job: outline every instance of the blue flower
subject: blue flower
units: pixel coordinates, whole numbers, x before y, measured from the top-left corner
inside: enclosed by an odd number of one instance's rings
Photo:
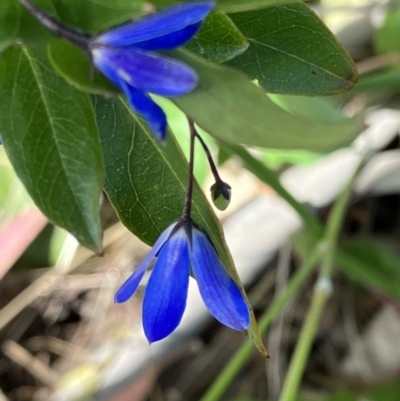
[[[208,236],[197,226],[193,223],[188,223],[181,220],[174,223],[163,232],[149,253],[130,277],[124,282],[115,295],[115,303],[121,303],[127,301],[136,291],[153,258],[158,257],[145,290],[142,309],[144,333],[150,343],[161,340],[169,335],[176,329],[180,322],[185,309],[188,291],[189,277],[191,271],[197,281],[200,293],[205,304],[212,315],[223,324],[235,330],[243,330],[248,327],[250,319],[249,310],[241,292],[236,284],[226,271],[218,256]]]
[[[153,131],[160,140],[165,140],[167,123],[165,114],[161,108],[149,97],[148,93],[169,97],[174,97],[187,94],[197,86],[197,73],[182,62],[154,53],[156,51],[163,51],[175,49],[185,44],[196,34],[205,18],[215,4],[211,1],[200,3],[190,3],[173,6],[163,11],[106,32],[90,40],[89,45],[95,66],[125,94],[133,110],[145,119]]]

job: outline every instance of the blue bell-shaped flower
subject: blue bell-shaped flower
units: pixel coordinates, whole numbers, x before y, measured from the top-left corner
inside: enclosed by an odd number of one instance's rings
[[[183,96],[193,90],[197,84],[197,75],[195,71],[183,63],[163,55],[159,55],[154,52],[175,49],[184,45],[197,33],[203,21],[215,4],[211,1],[199,3],[188,3],[174,6],[165,10],[111,30],[92,38],[89,42],[89,49],[92,55],[95,66],[125,94],[133,110],[145,119],[159,140],[165,140],[167,123],[165,113],[150,97],[148,93],[169,97]]]
[[[220,260],[208,235],[192,222],[180,221],[174,223],[163,232],[152,249],[135,271],[120,287],[115,296],[115,303],[121,303],[127,301],[136,291],[143,277],[153,258],[158,257],[145,290],[143,302],[143,324],[145,334],[150,343],[161,340],[171,334],[178,326],[185,310],[188,291],[189,277],[191,271],[198,284],[200,293],[203,300],[210,313],[223,324],[235,330],[243,330],[248,327],[250,320],[250,312],[242,293],[233,279],[229,276]]]

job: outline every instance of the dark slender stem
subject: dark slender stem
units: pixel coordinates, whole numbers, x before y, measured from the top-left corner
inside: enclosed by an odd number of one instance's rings
[[[206,154],[210,167],[216,183],[218,184],[222,184],[224,183],[220,177],[218,171],[211,155],[210,151],[208,147],[202,138],[197,131],[198,130],[195,130],[195,134],[198,139],[200,142]]]
[[[91,35],[81,32],[66,25],[55,19],[33,4],[28,0],[20,0],[20,3],[40,22],[54,33],[59,36],[64,38],[79,47],[86,50],[88,49],[88,41],[91,37]]]
[[[191,211],[193,190],[194,174],[193,176],[194,164],[194,153],[195,139],[197,131],[194,125],[194,121],[189,117],[187,117],[189,125],[190,133],[190,151],[188,171],[188,179],[187,184],[185,201],[183,210],[182,215],[182,221],[187,222],[191,222]]]

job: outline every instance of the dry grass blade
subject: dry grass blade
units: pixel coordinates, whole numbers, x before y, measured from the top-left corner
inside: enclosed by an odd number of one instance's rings
[[[6,341],[2,347],[4,354],[8,356],[12,360],[20,365],[32,374],[36,378],[44,384],[49,386],[53,386],[59,379],[59,375],[51,369],[46,365],[36,358],[25,349],[13,341]]]
[[[67,264],[64,259],[58,261],[56,266],[44,274],[7,304],[4,308],[0,310],[0,331],[23,310],[34,302],[38,298],[49,294],[64,280],[65,275],[73,271],[79,266],[93,256],[93,252],[81,247],[76,252],[76,244],[67,240],[67,246],[70,252],[64,252],[67,256]],[[119,223],[117,223],[105,231],[104,238],[104,248],[115,242],[128,231]],[[72,258],[70,257],[71,253],[75,256]]]

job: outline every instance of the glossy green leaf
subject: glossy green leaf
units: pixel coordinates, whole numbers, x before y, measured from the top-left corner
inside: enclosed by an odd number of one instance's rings
[[[78,0],[53,0],[56,9],[62,21],[87,31],[95,33],[130,20],[139,15],[143,12],[144,2],[140,0]]]
[[[239,69],[258,81],[268,92],[311,96],[320,95],[331,95],[349,90],[357,80],[357,69],[352,59],[329,30],[313,11],[306,4],[300,3],[266,8],[262,10],[240,13],[230,14],[231,19],[242,32],[250,43],[248,50],[228,63],[232,67]]]
[[[366,286],[378,289],[397,300],[400,300],[400,258],[389,249],[382,246],[368,239],[360,239],[347,242],[344,247],[347,257],[345,264],[343,259],[340,255],[337,259],[338,263],[344,274],[348,276],[357,282],[360,282]]]
[[[163,230],[181,215],[184,201],[187,176],[187,163],[170,132],[166,145],[161,145],[144,122],[134,114],[126,103],[119,96],[107,101],[100,97],[95,97],[94,102],[104,154],[106,178],[104,188],[119,217],[125,226],[148,244],[153,244]],[[238,283],[242,287],[228,249],[224,240],[222,229],[204,195],[196,184],[193,201],[192,214],[194,220],[208,232],[225,266]],[[251,333],[260,350],[264,350],[253,316],[253,324]]]
[[[246,39],[240,31],[236,27],[227,15],[221,11],[213,11],[206,19],[197,35],[186,46],[187,49],[199,55],[209,61],[220,63],[225,62],[243,53],[248,48],[248,43]]]
[[[242,11],[255,10],[260,9],[265,7],[274,6],[281,4],[285,4],[296,3],[302,0],[215,0],[217,5],[220,10],[227,12],[237,12]],[[178,0],[152,0],[151,3],[158,7],[165,7],[173,4],[185,2],[189,2],[192,0],[186,0],[182,1]]]
[[[288,149],[327,150],[338,146],[350,140],[356,133],[357,129],[353,120],[346,120],[331,124],[319,125],[291,114],[279,107],[268,98],[262,90],[238,72],[223,66],[219,66],[208,63],[186,52],[180,51],[174,55],[194,68],[199,76],[199,83],[197,88],[189,94],[172,100],[181,110],[194,119],[196,123],[211,135],[224,141],[271,148]]]
[[[88,56],[84,51],[64,40],[54,39],[48,45],[48,54],[50,61],[57,73],[63,77],[66,81],[80,90],[88,93],[106,95],[118,93],[118,89],[96,69],[92,66]]]
[[[101,250],[101,231],[99,213],[99,201],[103,177],[102,156],[92,107],[87,95],[77,91],[55,74],[44,52],[21,46],[8,48],[1,56],[7,67],[7,78],[0,89],[0,130],[8,156],[17,174],[38,206],[53,222],[74,234],[82,244],[96,251]]]
[[[163,230],[173,221],[179,217],[182,212],[187,178],[187,163],[170,132],[166,145],[160,144],[154,135],[140,118],[135,115],[121,97],[115,97],[109,100],[97,96],[94,103],[104,155],[105,170],[106,174],[105,189],[122,222],[143,241],[149,244],[153,244]],[[227,251],[220,238],[221,229],[210,207],[198,187],[194,199],[194,219],[209,232],[220,254],[224,255],[224,261],[228,262]]]
[[[399,39],[400,35],[400,7],[394,10],[390,9],[388,10],[385,21],[381,28],[376,31],[375,38],[375,48],[378,53],[383,54],[393,52],[400,52],[400,43]]]

